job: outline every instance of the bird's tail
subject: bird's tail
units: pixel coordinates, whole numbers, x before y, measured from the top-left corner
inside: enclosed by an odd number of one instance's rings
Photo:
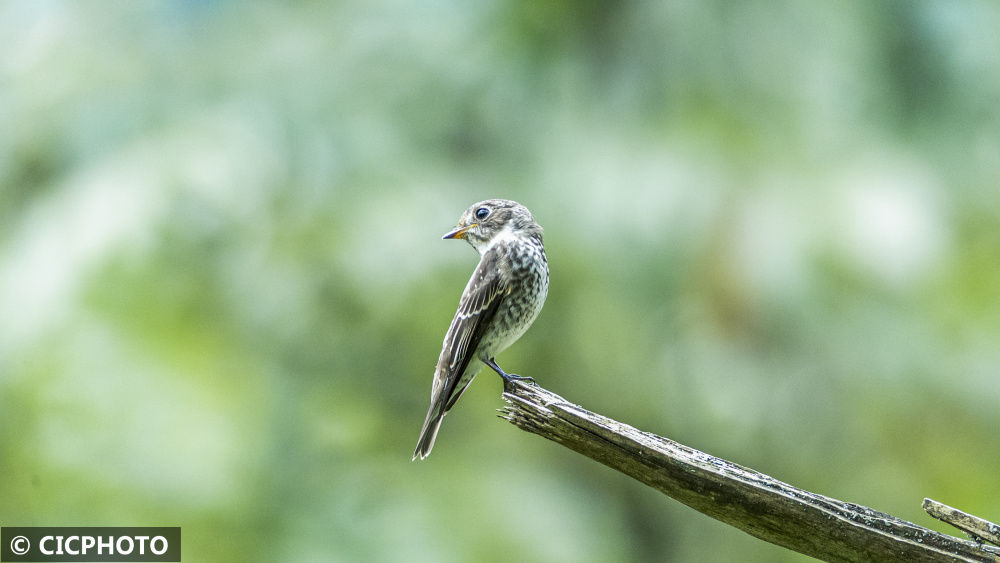
[[[422,428],[418,442],[412,458],[413,460],[426,458],[430,453],[434,445],[442,421],[445,414],[442,410],[439,404],[432,403]]]

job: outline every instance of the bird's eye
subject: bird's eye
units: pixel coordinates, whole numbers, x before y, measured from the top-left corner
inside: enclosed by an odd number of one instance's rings
[[[490,212],[489,208],[483,207],[479,207],[475,213],[475,217],[479,220],[483,220],[489,216]]]

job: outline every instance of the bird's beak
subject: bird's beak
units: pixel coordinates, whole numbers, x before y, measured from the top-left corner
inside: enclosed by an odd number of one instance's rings
[[[443,239],[464,239],[468,230],[478,225],[474,223],[464,227],[459,227],[451,231],[443,236]]]

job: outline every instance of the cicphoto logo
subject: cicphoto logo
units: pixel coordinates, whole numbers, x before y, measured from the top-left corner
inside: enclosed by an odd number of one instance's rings
[[[54,561],[77,562],[112,562],[123,561],[146,562],[181,562],[181,532],[179,527],[5,527],[0,528],[0,562],[37,562]]]

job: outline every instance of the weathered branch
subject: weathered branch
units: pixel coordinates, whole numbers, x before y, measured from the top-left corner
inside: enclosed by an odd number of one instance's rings
[[[802,490],[755,471],[588,411],[537,385],[516,381],[509,384],[502,397],[510,404],[502,409],[502,416],[520,428],[554,441],[636,479],[701,512],[766,541],[827,561],[977,561],[1000,562],[1000,550],[936,532],[872,509]]]
[[[1000,525],[988,521],[931,499],[925,498],[922,505],[923,509],[931,516],[950,524],[969,534],[975,542],[977,538],[982,541],[987,541],[996,545],[1000,546]]]

